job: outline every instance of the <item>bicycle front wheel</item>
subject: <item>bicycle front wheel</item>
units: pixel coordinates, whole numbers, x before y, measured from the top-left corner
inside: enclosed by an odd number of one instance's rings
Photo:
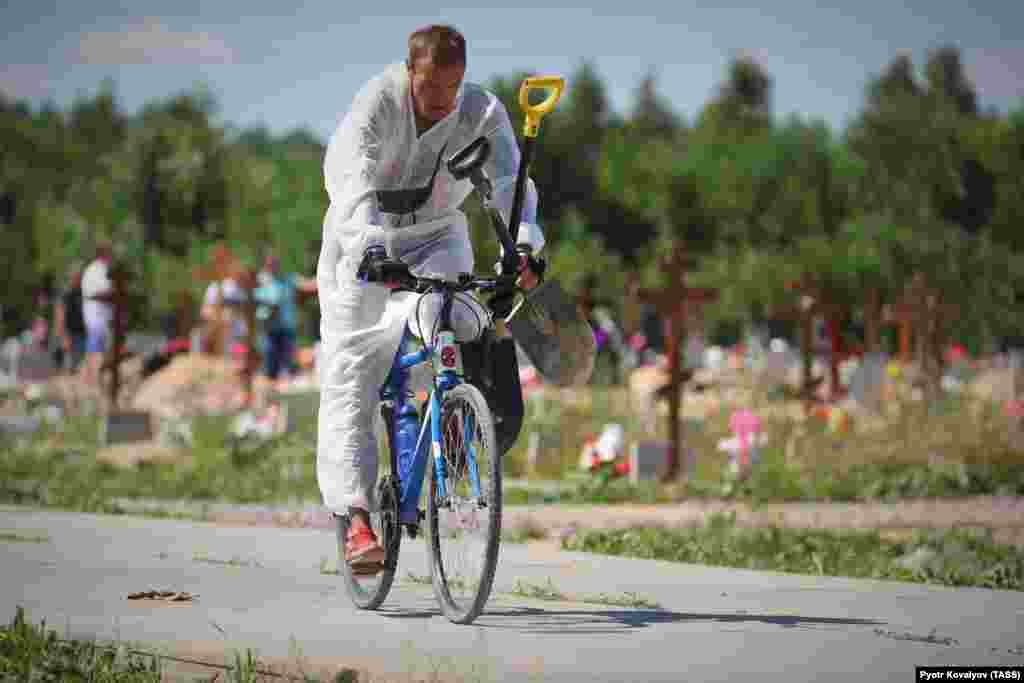
[[[441,407],[441,449],[444,489],[442,493],[435,466],[430,467],[430,482],[427,506],[432,586],[443,612],[450,621],[461,624],[471,623],[482,611],[491,591],[498,558],[502,518],[501,460],[497,445],[492,414],[482,393],[472,385],[462,384],[447,392]]]

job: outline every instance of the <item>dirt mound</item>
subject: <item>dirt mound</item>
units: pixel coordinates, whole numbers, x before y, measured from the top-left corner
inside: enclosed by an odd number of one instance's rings
[[[200,354],[182,354],[175,357],[171,363],[142,382],[134,396],[132,407],[165,418],[177,418],[185,416],[228,410],[237,398],[238,388],[238,377],[235,369],[230,362],[222,358]]]

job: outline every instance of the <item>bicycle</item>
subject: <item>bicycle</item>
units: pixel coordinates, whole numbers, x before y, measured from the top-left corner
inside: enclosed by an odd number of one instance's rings
[[[479,616],[490,595],[498,559],[502,514],[501,458],[517,435],[519,424],[513,416],[499,433],[478,366],[474,371],[463,367],[463,351],[486,349],[488,344],[513,342],[504,334],[502,316],[490,317],[474,347],[456,342],[451,310],[460,295],[472,292],[494,294],[489,307],[507,316],[518,277],[519,253],[498,211],[491,211],[492,224],[504,248],[502,274],[495,276],[463,274],[455,281],[413,276],[402,262],[381,260],[372,265],[376,273],[371,279],[401,283],[397,290],[440,295],[442,304],[436,327],[417,350],[408,323],[388,377],[380,392],[381,414],[386,430],[386,458],[381,458],[375,492],[377,505],[370,515],[371,525],[385,551],[384,569],[373,575],[358,575],[344,559],[343,547],[351,521],[347,515],[336,515],[340,571],[351,600],[360,609],[374,610],[385,601],[395,578],[403,527],[412,539],[418,535],[421,522],[426,521],[432,588],[444,614],[453,623],[468,624]],[[490,152],[487,138],[479,138],[449,160],[449,170],[457,177],[470,177],[477,191],[489,200],[490,184],[479,168]],[[433,364],[432,383],[422,420],[408,392],[410,370],[429,361]],[[429,474],[425,514],[418,508],[423,480]],[[479,548],[470,542],[473,531],[484,532]],[[513,391],[519,391],[517,370]],[[532,261],[542,271],[542,261]]]

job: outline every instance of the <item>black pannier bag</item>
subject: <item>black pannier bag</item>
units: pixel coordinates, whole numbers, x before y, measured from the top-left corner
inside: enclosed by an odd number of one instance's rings
[[[483,393],[494,416],[497,444],[500,453],[504,455],[514,444],[522,427],[524,408],[515,343],[511,337],[499,339],[494,336],[493,330],[488,329],[477,341],[461,344],[461,353],[466,380],[478,388]]]

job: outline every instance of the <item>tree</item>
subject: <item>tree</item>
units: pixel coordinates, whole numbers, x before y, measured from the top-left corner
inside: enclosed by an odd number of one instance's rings
[[[643,78],[635,91],[633,108],[628,120],[631,133],[638,140],[671,140],[682,131],[683,126],[679,118],[664,99],[657,91],[656,77],[652,70]]]
[[[949,108],[955,115],[969,117],[978,116],[977,95],[974,86],[969,82],[962,65],[959,49],[953,46],[941,46],[930,51],[925,68],[928,95],[936,109]]]
[[[213,98],[202,92],[180,94],[164,102],[152,104],[145,109],[132,132],[131,148],[134,152],[134,205],[148,245],[181,257],[187,253],[189,243],[194,239],[216,239],[225,237],[228,213],[226,167],[228,159],[224,130],[210,123],[214,107]]]
[[[719,138],[732,137],[735,141],[770,128],[772,121],[772,80],[763,67],[750,57],[741,56],[731,60],[725,82],[719,88],[719,94],[702,110],[696,128],[711,128]]]

